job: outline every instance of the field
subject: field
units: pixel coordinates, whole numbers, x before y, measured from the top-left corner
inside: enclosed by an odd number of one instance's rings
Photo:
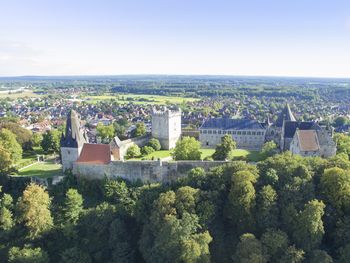
[[[31,91],[24,91],[26,92],[11,93],[13,94],[5,93],[0,93],[0,99],[8,98],[13,99],[28,97],[32,97],[31,98],[35,97],[39,97],[41,96]]]
[[[173,104],[180,104],[184,102],[192,102],[197,100],[199,99],[193,98],[189,98],[173,96],[148,95],[138,94],[107,94],[109,95],[95,96],[88,96],[84,97],[84,99],[92,103],[96,103],[96,102],[105,100],[116,99],[118,103],[123,104],[127,103],[132,102],[135,104],[156,104],[160,105]]]
[[[241,149],[235,149],[232,153],[231,157],[233,158],[237,158],[241,157],[245,158],[249,161],[255,162],[259,161],[263,158],[262,157],[260,153],[256,151],[252,151]],[[154,159],[154,160],[166,158],[171,156],[171,150],[161,150],[152,153],[146,156],[141,157],[132,159],[133,160],[139,160],[143,159],[146,160],[150,160]],[[201,158],[202,160],[208,157],[212,156],[212,155],[215,151],[215,149],[211,149],[203,148],[201,150],[200,148],[201,154]]]
[[[52,160],[48,160],[48,161],[37,163],[18,172],[18,175],[23,176],[34,176],[43,178],[47,178],[56,175],[62,175],[62,171],[61,164],[57,164]]]

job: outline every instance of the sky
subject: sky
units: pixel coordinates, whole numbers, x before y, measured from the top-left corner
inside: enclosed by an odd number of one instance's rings
[[[342,77],[350,77],[350,0],[144,0],[0,0],[0,76],[45,75],[108,75],[131,74],[166,74],[284,76]]]

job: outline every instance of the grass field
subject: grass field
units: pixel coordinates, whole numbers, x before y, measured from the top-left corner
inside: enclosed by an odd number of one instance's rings
[[[13,99],[21,98],[26,97],[31,97],[31,98],[35,97],[39,97],[42,96],[34,93],[35,92],[29,91],[24,91],[26,92],[14,93],[10,94],[6,93],[0,93],[0,99],[8,98]]]
[[[62,175],[62,171],[61,164],[57,164],[52,160],[48,160],[48,161],[37,163],[33,165],[18,172],[18,175],[23,176],[34,176],[43,178],[47,178],[56,175]]]
[[[97,101],[101,101],[106,100],[115,99],[121,104],[132,102],[135,104],[153,104],[164,105],[169,103],[170,104],[180,104],[184,102],[190,102],[198,100],[199,99],[193,98],[186,98],[179,96],[180,97],[174,96],[167,96],[140,94],[108,94],[110,95],[94,96],[87,96],[83,98],[92,103],[96,103]]]
[[[232,153],[232,157],[235,158],[244,157],[249,161],[255,162],[259,161],[263,158],[262,157],[260,153],[256,151],[252,151],[241,149],[235,149]],[[146,156],[141,157],[132,159],[133,160],[139,160],[143,159],[150,160],[154,159],[154,160],[166,158],[171,156],[171,150],[161,150],[152,153]],[[215,151],[215,149],[211,149],[203,148],[204,149],[200,149],[201,153],[201,158],[202,160],[208,157],[212,156],[212,155]]]

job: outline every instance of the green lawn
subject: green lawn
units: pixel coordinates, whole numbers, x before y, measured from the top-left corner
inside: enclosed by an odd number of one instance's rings
[[[47,161],[35,164],[29,167],[18,172],[18,175],[23,176],[35,176],[43,178],[47,178],[56,175],[62,175],[62,171],[61,164],[55,164],[53,160],[49,160]]]
[[[24,91],[26,92],[12,93],[13,94],[5,93],[0,93],[0,99],[5,98],[16,99],[18,98],[29,97],[31,98],[38,97],[42,96],[31,91]]]
[[[201,153],[201,158],[202,160],[206,158],[207,157],[211,156],[215,151],[215,149],[210,149],[202,148],[204,149],[200,149]]]
[[[98,101],[108,100],[111,99],[115,99],[121,104],[132,102],[135,104],[154,104],[163,105],[168,103],[173,104],[180,104],[183,102],[192,102],[197,100],[199,99],[193,98],[186,98],[178,96],[163,96],[157,95],[137,94],[108,94],[110,95],[94,96],[87,96],[83,98],[86,99],[90,102],[92,103],[96,103]]]
[[[23,152],[22,157],[23,158],[16,163],[16,167],[17,169],[21,169],[21,168],[26,166],[32,163],[37,161],[37,155],[44,155],[44,153],[41,147],[34,147],[33,151],[27,151]]]

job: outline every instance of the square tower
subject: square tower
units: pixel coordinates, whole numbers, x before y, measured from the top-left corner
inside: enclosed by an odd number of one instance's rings
[[[153,109],[152,116],[152,137],[153,137],[159,140],[162,147],[162,149],[171,149],[175,147],[176,143],[181,137],[181,110],[172,110],[165,108],[164,110],[160,111]]]

